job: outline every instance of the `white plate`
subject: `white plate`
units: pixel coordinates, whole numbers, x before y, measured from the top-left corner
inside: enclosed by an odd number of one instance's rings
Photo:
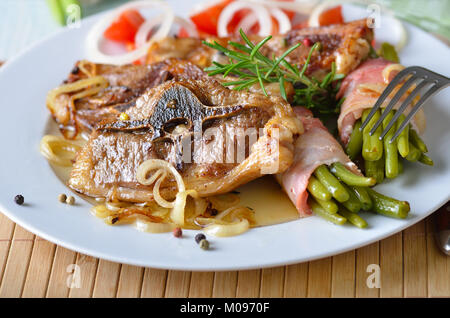
[[[450,173],[450,132],[448,128],[450,120],[450,91],[442,91],[426,108],[428,128],[424,138],[430,149],[430,154],[436,165],[432,168],[419,164],[407,165],[404,174],[394,181],[377,187],[381,192],[409,201],[412,208],[409,217],[405,220],[392,219],[368,213],[364,215],[371,227],[364,230],[349,226],[334,226],[315,216],[283,224],[253,229],[242,235],[229,238],[211,238],[212,250],[204,252],[194,242],[195,231],[184,231],[185,239],[174,238],[170,233],[160,234],[142,233],[129,226],[107,226],[89,212],[90,205],[82,199],[77,200],[78,204],[73,207],[57,203],[57,195],[68,190],[54,174],[46,160],[39,154],[38,146],[50,117],[44,105],[46,93],[60,83],[76,61],[84,57],[84,41],[86,34],[96,17],[83,20],[81,28],[65,30],[35,45],[0,69],[0,97],[2,108],[0,172],[0,210],[17,223],[39,236],[70,249],[93,256],[123,263],[160,268],[184,270],[231,270],[257,268],[302,262],[341,253],[376,241],[400,231],[424,218],[449,199]],[[410,41],[400,56],[405,65],[420,65],[450,76],[449,48],[431,36],[413,26],[407,26]],[[190,5],[185,1],[176,1],[175,9],[182,14],[189,12]],[[18,192],[25,196],[26,206],[15,205],[13,198]],[[364,15],[366,10],[347,7],[345,12],[355,17],[359,12]],[[377,33],[389,28],[387,17]]]

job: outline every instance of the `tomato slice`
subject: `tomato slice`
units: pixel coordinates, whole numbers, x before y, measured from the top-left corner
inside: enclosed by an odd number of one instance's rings
[[[104,33],[104,37],[110,40],[118,42],[125,43],[133,42],[136,34],[138,30],[141,25],[145,20],[142,16],[137,10],[130,9],[121,13],[119,17],[106,29]]]
[[[340,24],[344,23],[344,20],[342,14],[342,6],[340,5],[326,10],[320,14],[319,19],[319,25],[323,26],[327,25],[336,24]]]
[[[206,8],[206,9],[195,14],[190,17],[191,21],[195,24],[199,32],[204,33],[211,35],[217,36],[217,26],[219,17],[224,8],[235,0],[224,0],[213,5]],[[231,20],[227,26],[228,33],[234,33],[238,31],[237,27],[240,22],[250,11],[249,9],[243,9],[236,12]],[[296,13],[291,11],[283,10],[291,20]],[[273,19],[274,23],[273,33],[275,34],[278,33],[278,24],[275,19]],[[259,29],[259,25],[255,25],[250,31],[252,33],[257,33]],[[279,1],[283,1],[290,2],[294,0],[277,0]]]
[[[278,21],[273,17],[271,17],[272,23],[272,27],[271,34],[274,35],[279,33],[279,28]],[[259,23],[256,23],[250,30],[249,34],[256,34],[259,32],[260,28],[260,27]]]
[[[219,17],[221,12],[227,5],[234,0],[223,0],[223,1],[208,7],[204,10],[194,14],[194,15],[190,16],[191,21],[196,25],[198,31],[206,33],[212,35],[217,35],[217,26]]]
[[[180,38],[185,38],[189,37],[189,33],[188,32],[185,28],[181,27],[180,26],[177,36]]]

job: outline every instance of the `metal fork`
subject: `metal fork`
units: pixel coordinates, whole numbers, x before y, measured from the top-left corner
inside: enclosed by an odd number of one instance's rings
[[[362,131],[376,112],[398,84],[403,80],[408,78],[391,100],[376,123],[375,123],[370,132],[371,136],[383,121],[384,119],[397,103],[413,84],[417,85],[413,90],[406,98],[378,139],[382,140],[395,123],[399,117],[424,87],[429,86],[417,103],[414,106],[393,136],[390,141],[391,144],[399,135],[426,101],[442,89],[450,85],[450,79],[444,76],[418,66],[413,66],[406,68],[398,73],[381,94],[365,121],[361,125],[360,130]]]

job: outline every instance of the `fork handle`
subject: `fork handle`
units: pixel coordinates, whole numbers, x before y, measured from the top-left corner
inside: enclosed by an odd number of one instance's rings
[[[433,214],[435,230],[434,235],[438,246],[441,250],[445,254],[450,256],[450,200],[440,208]]]

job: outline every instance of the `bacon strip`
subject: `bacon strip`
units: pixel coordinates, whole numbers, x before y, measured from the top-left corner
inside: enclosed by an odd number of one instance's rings
[[[294,156],[294,162],[286,172],[277,176],[278,181],[281,183],[285,191],[298,210],[301,216],[307,216],[312,213],[310,208],[307,203],[308,194],[307,187],[310,177],[317,167],[323,164],[329,165],[335,162],[340,162],[344,164],[353,172],[360,174],[355,164],[347,156],[341,146],[329,132],[319,119],[313,117],[312,113],[304,107],[293,107],[297,116],[302,122],[305,132],[299,136],[295,143]]]
[[[383,76],[383,70],[387,67],[394,64],[381,58],[369,60],[363,63],[355,70],[348,75],[343,81],[339,92],[337,98],[345,97],[345,99],[341,107],[341,112],[338,121],[338,128],[341,140],[344,144],[348,143],[354,124],[362,115],[364,109],[373,107],[379,97],[384,89],[398,72],[398,70],[392,71],[389,75],[389,79],[385,80]],[[425,119],[423,111],[419,110],[412,122],[415,129],[421,134],[425,128]],[[390,101],[389,96],[381,107],[385,107]],[[399,107],[401,104],[400,102],[396,104],[395,108]]]

